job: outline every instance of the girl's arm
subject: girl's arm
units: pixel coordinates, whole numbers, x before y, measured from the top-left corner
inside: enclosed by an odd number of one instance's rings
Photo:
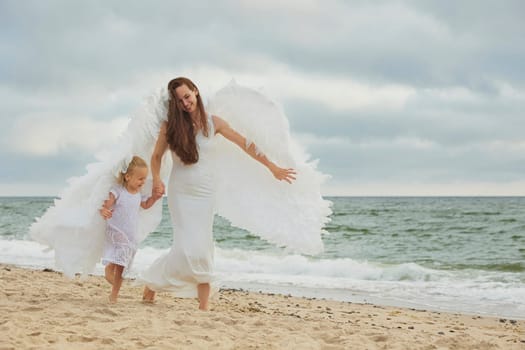
[[[230,141],[236,144],[253,158],[268,168],[272,173],[276,179],[285,181],[292,184],[292,180],[295,180],[294,174],[297,173],[292,169],[281,168],[272,162],[263,154],[256,151],[256,146],[253,142],[246,148],[246,138],[230,127],[228,123],[222,119],[216,116],[212,116],[215,127],[216,133],[219,133]]]
[[[167,139],[166,138],[167,122],[163,122],[161,125],[158,137],[155,146],[154,150],[151,157],[151,169],[153,181],[152,197],[158,197],[155,199],[161,198],[165,191],[165,187],[160,177],[160,170],[161,166],[162,158],[168,147]]]
[[[148,209],[152,207],[156,201],[162,197],[162,195],[158,196],[154,194],[145,201],[141,202],[141,207],[144,209]]]
[[[112,212],[111,208],[112,208],[116,201],[114,194],[110,192],[108,198],[104,202],[101,209],[100,208],[99,212],[103,218],[107,220],[108,219],[112,217]]]

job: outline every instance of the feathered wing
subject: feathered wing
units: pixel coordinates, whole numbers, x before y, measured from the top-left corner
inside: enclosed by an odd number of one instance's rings
[[[110,187],[115,183],[116,176],[122,167],[125,159],[129,159],[133,155],[137,155],[149,162],[162,121],[166,119],[167,91],[164,89],[148,97],[130,121],[126,130],[120,137],[115,146],[108,152],[99,156],[99,160],[87,166],[85,175],[68,180],[69,184],[62,192],[51,207],[30,227],[30,236],[36,241],[54,249],[56,267],[62,270],[67,276],[72,277],[76,272],[85,273],[91,272],[101,257],[105,238],[105,223],[98,211],[109,192]],[[158,226],[162,217],[162,200],[159,200],[152,208],[140,211],[138,236],[141,241]],[[171,167],[171,157],[165,156],[162,163],[161,176],[166,177]],[[151,180],[150,179],[141,191],[145,194],[151,194]]]
[[[236,226],[243,228],[273,243],[301,253],[314,254],[323,250],[321,235],[331,212],[330,203],[321,197],[320,186],[327,176],[316,170],[316,162],[308,162],[308,157],[290,135],[288,121],[278,106],[262,94],[254,90],[232,83],[216,93],[209,103],[208,110],[213,114],[222,117],[249,140],[257,145],[258,149],[279,165],[297,169],[297,179],[292,185],[276,181],[267,169],[252,159],[236,146],[219,137],[216,150],[217,212]],[[163,89],[148,98],[130,121],[127,128],[111,151],[99,156],[99,161],[88,165],[86,174],[69,180],[69,184],[45,213],[30,228],[30,235],[34,240],[55,249],[55,262],[57,267],[70,277],[77,273],[90,273],[100,259],[105,239],[105,223],[98,211],[115,181],[115,176],[122,168],[124,160],[136,154],[149,162],[161,124],[167,118],[167,90]],[[139,240],[143,239],[159,225],[162,215],[162,201],[158,201],[152,208],[140,211],[139,226]],[[171,167],[171,158],[168,151],[162,160],[161,177],[167,179]],[[151,194],[151,180],[142,189],[143,194]]]
[[[308,157],[290,135],[288,120],[279,106],[263,94],[232,82],[211,97],[207,111],[224,119],[236,130],[256,145],[258,150],[279,166],[287,168],[294,168],[297,172],[297,180],[292,184],[277,181],[265,167],[255,161],[237,146],[219,136],[216,143],[217,213],[230,221],[232,225],[245,229],[256,235],[279,246],[283,246],[292,251],[308,254],[316,254],[323,250],[321,235],[331,213],[331,202],[323,199],[320,192],[320,186],[327,177],[317,170],[315,161],[308,161]]]

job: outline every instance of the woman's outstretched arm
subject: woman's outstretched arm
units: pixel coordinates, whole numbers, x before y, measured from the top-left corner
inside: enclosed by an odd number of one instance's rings
[[[268,159],[265,155],[257,151],[256,145],[252,142],[248,147],[246,144],[246,138],[230,127],[228,123],[219,117],[213,115],[213,120],[215,127],[215,131],[230,141],[236,144],[253,158],[268,168],[272,173],[276,179],[285,181],[292,184],[293,179],[294,181],[296,172],[292,169],[281,168]]]

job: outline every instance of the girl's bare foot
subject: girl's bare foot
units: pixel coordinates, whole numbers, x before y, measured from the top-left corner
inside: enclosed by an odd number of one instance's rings
[[[117,302],[117,297],[115,297],[112,295],[110,295],[108,299],[109,299],[109,303],[112,304],[116,304]]]
[[[143,299],[142,297],[143,302],[149,303],[153,303],[154,301],[155,296],[156,292],[150,289],[146,286],[145,286],[143,294]]]
[[[209,311],[209,304],[207,302],[205,303],[200,302],[199,305],[199,310],[204,311]]]

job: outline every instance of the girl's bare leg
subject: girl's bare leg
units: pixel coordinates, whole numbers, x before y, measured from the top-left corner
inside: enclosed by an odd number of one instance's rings
[[[121,285],[123,280],[122,275],[124,268],[124,266],[114,264],[114,274],[112,286],[112,291],[110,295],[109,299],[111,303],[116,303]]]
[[[199,305],[199,309],[205,311],[209,310],[209,302],[210,288],[210,284],[208,283],[202,283],[197,286],[198,292]]]
[[[106,265],[105,270],[105,278],[112,286],[114,277],[115,270],[114,272],[115,264],[111,263],[110,263]]]
[[[146,286],[144,288],[143,297],[143,301],[146,302],[150,302],[150,303],[154,301],[155,294],[156,292],[150,289]]]

